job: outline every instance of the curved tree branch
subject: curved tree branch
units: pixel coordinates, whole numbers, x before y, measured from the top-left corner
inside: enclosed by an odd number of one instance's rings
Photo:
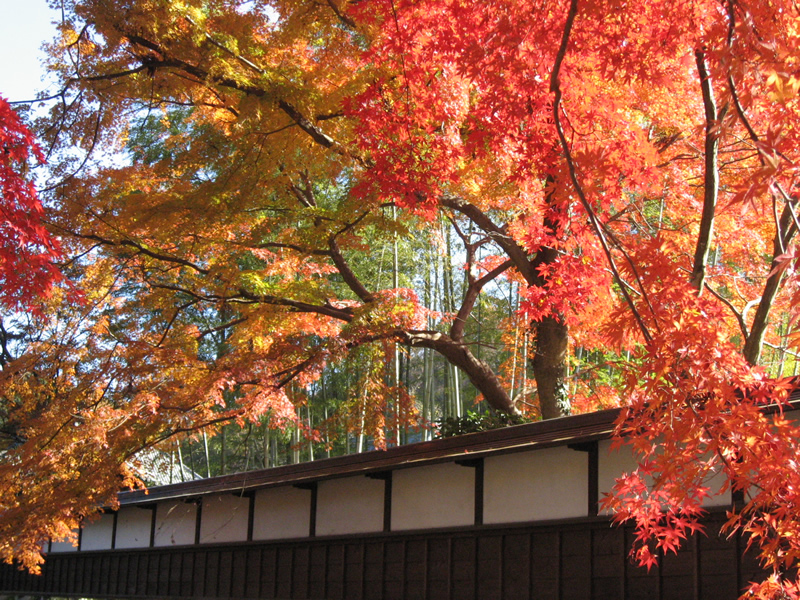
[[[442,333],[433,331],[401,331],[397,333],[403,342],[413,347],[430,348],[443,356],[452,364],[461,369],[486,400],[494,409],[513,414],[517,412],[512,400],[490,366],[484,361],[474,356],[467,346]]]
[[[459,342],[463,341],[464,330],[467,320],[473,309],[480,293],[483,287],[488,283],[496,278],[512,266],[512,260],[507,260],[476,280],[472,278],[468,285],[466,293],[458,312],[451,327],[450,336],[454,341]]]
[[[699,49],[694,52],[698,71],[700,77],[705,117],[704,178],[704,197],[702,214],[693,263],[693,269],[690,278],[691,284],[701,293],[703,289],[709,252],[713,235],[715,214],[719,191],[719,176],[718,153],[721,122],[727,112],[727,105],[718,112],[712,86],[711,79],[706,63],[704,50]]]
[[[498,244],[509,257],[514,265],[529,284],[534,286],[539,280],[539,276],[533,267],[527,252],[501,227],[496,224],[484,213],[477,207],[463,199],[452,195],[444,195],[440,201],[442,205],[462,214],[467,217],[490,237],[494,242]]]

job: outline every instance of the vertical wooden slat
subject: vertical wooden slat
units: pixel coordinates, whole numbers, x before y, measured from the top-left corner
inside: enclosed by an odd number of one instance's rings
[[[298,545],[293,546],[292,560],[291,581],[291,598],[308,598],[308,580],[310,564],[310,549],[308,545]]]
[[[327,544],[322,544],[316,543],[311,547],[309,565],[309,581],[308,594],[310,598],[325,598],[327,594],[326,589],[327,558]]]
[[[146,594],[149,596],[160,596],[160,591],[162,567],[162,557],[161,553],[147,553],[148,565],[146,573],[147,577],[147,590]]]
[[[113,555],[101,555],[99,563],[98,585],[97,590],[99,595],[107,596],[109,593],[110,582],[112,578],[111,561]]]
[[[103,570],[103,556],[99,554],[95,554],[90,557],[86,557],[91,566],[86,570],[91,573],[88,587],[90,591],[90,596],[93,597],[101,594],[101,580],[107,579],[107,572]]]
[[[428,541],[427,581],[426,597],[431,598],[440,598],[445,599],[450,598],[450,566],[451,562],[450,547],[450,536],[433,538]]]
[[[740,593],[738,570],[738,557],[736,544],[709,529],[706,535],[695,535],[697,542],[699,562],[699,598],[709,598],[715,595],[720,598],[735,597]]]
[[[180,596],[181,592],[181,584],[184,558],[186,557],[186,553],[182,552],[170,552],[168,551],[164,553],[169,557],[169,571],[167,579],[166,595],[172,597]]]
[[[372,541],[365,544],[364,559],[364,597],[373,600],[382,600],[384,597],[384,567],[385,563],[384,554],[384,541]]]
[[[205,595],[209,597],[219,597],[220,556],[222,552],[218,549],[209,549],[206,554],[205,583]]]
[[[261,548],[252,547],[247,549],[247,571],[244,596],[247,598],[259,598],[261,595],[260,587],[261,579],[261,570],[262,552]]]
[[[626,559],[620,539],[624,537],[624,532],[618,528],[611,528],[607,529],[592,529],[591,534],[591,554],[592,581],[591,588],[592,598],[599,600],[622,600],[624,596],[624,566]]]
[[[423,539],[418,539],[410,540],[406,543],[405,554],[404,581],[404,597],[410,599],[421,599],[426,597],[425,591],[427,586],[427,569],[426,567],[428,559],[427,546],[427,540]]]
[[[206,570],[206,565],[208,552],[204,550],[203,551],[199,551],[194,554],[193,588],[192,595],[195,597],[202,597],[211,595],[206,593],[205,588],[206,579],[204,575]]]
[[[294,557],[294,546],[279,546],[277,549],[277,559],[278,557],[276,576],[276,597],[281,599],[288,598],[292,598],[293,561]]]
[[[184,597],[191,597],[193,593],[195,567],[196,561],[196,552],[191,549],[185,552],[181,564],[179,594]]]
[[[160,552],[155,557],[158,571],[155,583],[156,594],[160,596],[168,596],[169,594],[172,564],[172,552]]]
[[[71,554],[68,559],[69,571],[69,581],[67,589],[68,593],[77,593],[79,589],[78,584],[78,565],[75,556]]]
[[[232,557],[232,570],[230,595],[234,598],[242,598],[246,597],[246,592],[249,570],[248,554],[247,550],[234,550]]]
[[[476,565],[476,537],[462,535],[453,537],[451,543],[451,598],[455,600],[472,600],[475,596],[475,581],[477,572]]]
[[[565,600],[579,600],[591,597],[592,571],[591,530],[587,529],[569,529],[561,532],[560,591],[560,599]]]
[[[277,547],[273,545],[264,549],[262,553],[260,594],[259,597],[271,599],[276,597],[277,579]]]
[[[344,599],[345,546],[340,543],[331,543],[328,547],[326,574],[326,597],[332,599]]]
[[[383,595],[386,600],[401,600],[405,598],[405,591],[404,587],[405,577],[405,541],[392,539],[384,544],[384,590]]]
[[[348,543],[345,547],[344,582],[344,596],[350,600],[360,600],[365,597],[364,592],[365,548],[363,543],[358,542],[356,543]]]
[[[131,580],[132,576],[131,559],[130,555],[127,553],[123,553],[120,557],[120,569],[119,573],[120,581],[117,588],[121,591],[120,596],[130,595],[131,593],[135,593],[135,583],[132,587]]]
[[[517,600],[528,599],[530,595],[530,535],[520,534],[507,534],[503,537],[502,560],[502,573],[501,580],[502,584],[501,597],[505,600]]]
[[[559,596],[560,568],[560,540],[558,531],[532,532],[530,541],[531,555],[530,571],[531,575],[531,597],[544,600],[556,600]]]
[[[502,568],[503,546],[503,537],[498,535],[480,536],[477,540],[476,581],[476,592],[477,598],[500,598],[502,594]]]
[[[233,581],[233,552],[230,550],[223,550],[218,553],[217,588],[216,598],[230,598],[231,596]]]

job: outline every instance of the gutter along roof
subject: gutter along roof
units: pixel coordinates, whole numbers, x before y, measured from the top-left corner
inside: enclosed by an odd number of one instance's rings
[[[458,460],[472,459],[521,451],[607,439],[611,437],[620,409],[611,409],[591,413],[542,421],[442,439],[399,446],[384,450],[379,450],[235,474],[137,490],[120,492],[119,499],[122,506],[149,504],[157,501],[186,499],[209,494],[230,493],[241,494],[263,488],[284,485],[306,484],[338,477],[375,474],[392,470]]]

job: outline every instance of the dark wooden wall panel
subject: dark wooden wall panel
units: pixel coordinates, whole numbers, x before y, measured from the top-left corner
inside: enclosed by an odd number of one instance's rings
[[[267,546],[263,551],[261,567],[261,591],[259,597],[269,599],[275,598],[277,579],[277,546]]]
[[[278,547],[276,578],[276,587],[275,598],[292,598],[293,551],[293,546]]]
[[[404,596],[405,600],[424,600],[427,596],[427,580],[428,540],[422,539],[415,539],[407,542],[406,547],[405,559]]]
[[[530,597],[530,565],[531,561],[530,550],[531,535],[511,534],[503,537],[501,588],[503,600],[524,600]]]
[[[477,538],[477,566],[476,597],[488,600],[500,600],[502,591],[502,578],[503,536],[497,535]]]
[[[428,546],[427,575],[427,593],[430,598],[450,598],[450,539],[428,539]]]
[[[473,600],[475,597],[475,575],[476,539],[473,537],[465,537],[455,537],[452,541],[451,586],[451,597],[466,600]]]
[[[631,531],[610,526],[606,520],[587,521],[535,526],[466,528],[425,533],[387,533],[361,537],[313,538],[284,542],[265,542],[55,554],[49,557],[40,576],[33,576],[6,565],[0,567],[0,593],[113,598],[184,600],[196,598],[213,599],[414,600],[549,600],[589,599],[604,600],[737,599],[742,587],[763,575],[752,556],[741,556],[746,542],[712,535],[692,537],[680,552],[663,557],[662,565],[648,572],[631,564],[627,557],[632,539]]]
[[[531,535],[531,597],[543,600],[558,600],[560,584],[560,538],[558,530],[551,531],[535,532]]]
[[[654,575],[661,575],[661,600],[681,600],[695,597],[694,592],[696,584],[696,558],[694,544],[694,538],[692,538],[676,553],[668,553],[663,557],[659,572],[654,569]]]
[[[577,600],[591,598],[592,571],[591,530],[569,530],[561,532],[560,600]]]
[[[345,545],[344,586],[345,598],[356,600],[360,600],[365,597],[363,590],[364,564],[364,555],[365,549],[364,544],[353,543]]]
[[[328,550],[326,576],[326,585],[325,598],[337,600],[345,598],[344,593],[344,555],[345,545],[336,543],[329,546]]]
[[[384,578],[383,579],[384,568],[384,543],[372,541],[365,544],[364,553],[364,572],[363,579],[364,585],[363,590],[365,599],[374,600],[383,600]]]
[[[383,596],[384,600],[404,600],[405,596],[404,583],[405,541],[389,541],[384,544],[384,591]]]

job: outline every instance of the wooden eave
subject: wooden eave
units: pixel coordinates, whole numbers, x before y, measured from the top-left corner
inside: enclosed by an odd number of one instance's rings
[[[574,445],[611,438],[621,409],[609,409],[590,413],[560,418],[390,448],[278,467],[186,482],[140,490],[120,492],[118,497],[122,506],[144,505],[167,500],[188,500],[206,495],[227,493],[241,495],[263,488],[291,485],[301,486],[324,480],[359,475],[371,475],[405,468],[474,459],[548,447]],[[783,410],[796,410],[800,408],[800,389],[795,389],[790,395],[788,404],[783,405]],[[776,405],[763,406],[764,413],[772,413],[782,409]]]
[[[391,448],[387,450],[374,450],[358,454],[315,460],[309,462],[186,482],[140,490],[120,492],[119,501],[122,506],[149,504],[157,501],[174,500],[186,500],[205,495],[226,493],[240,495],[259,489],[277,486],[308,484],[329,479],[359,475],[369,475],[399,469],[467,459],[472,459],[555,446],[578,444],[610,438],[620,409],[611,409],[592,413],[554,419],[431,441],[415,443]]]

